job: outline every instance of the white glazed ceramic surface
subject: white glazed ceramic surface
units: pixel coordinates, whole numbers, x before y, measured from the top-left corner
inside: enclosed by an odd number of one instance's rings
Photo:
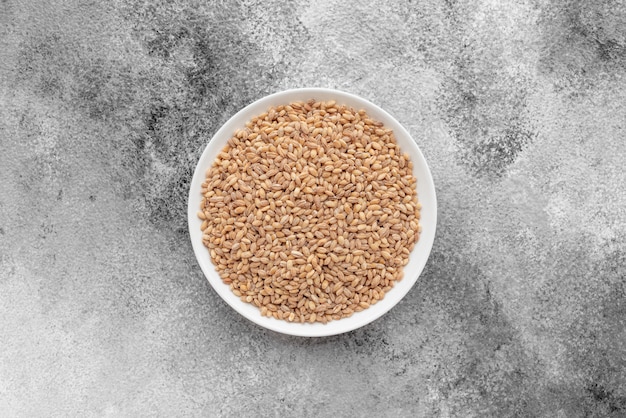
[[[304,88],[284,91],[267,96],[245,107],[226,122],[213,137],[202,154],[196,167],[191,184],[188,205],[188,224],[193,248],[200,267],[216,292],[234,309],[248,319],[261,326],[274,331],[290,335],[312,337],[328,336],[347,332],[363,326],[375,320],[390,310],[407,294],[419,277],[428,259],[434,241],[437,218],[437,209],[435,189],[431,174],[424,156],[408,132],[389,114],[377,106],[355,95],[335,90],[319,88]],[[221,150],[236,130],[244,127],[246,122],[258,115],[267,111],[269,107],[299,101],[307,101],[311,99],[323,101],[336,100],[338,104],[345,104],[357,110],[365,109],[370,118],[383,122],[386,127],[391,128],[402,151],[409,154],[414,164],[413,172],[417,179],[418,198],[422,205],[421,216],[422,233],[410,256],[409,262],[404,269],[404,278],[400,281],[385,295],[384,299],[364,310],[344,319],[332,321],[326,324],[316,323],[295,323],[261,316],[259,309],[253,305],[243,302],[223,283],[210,259],[209,252],[202,242],[201,220],[197,217],[202,197],[200,192],[205,176],[206,169],[210,167]]]

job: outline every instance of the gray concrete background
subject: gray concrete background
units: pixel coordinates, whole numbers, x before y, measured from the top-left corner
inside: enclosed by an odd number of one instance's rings
[[[620,1],[463,0],[290,2],[270,1],[123,1],[103,2],[2,0],[0,8],[0,416],[259,416],[626,417],[626,202],[624,162],[626,158],[626,4]],[[270,92],[305,86],[331,87],[358,94],[384,107],[409,129],[429,161],[438,192],[440,222],[432,254],[425,271],[406,299],[381,319],[352,333],[324,339],[290,338],[258,328],[231,310],[208,285],[195,261],[186,230],[186,195],[194,164],[212,134],[238,109]]]

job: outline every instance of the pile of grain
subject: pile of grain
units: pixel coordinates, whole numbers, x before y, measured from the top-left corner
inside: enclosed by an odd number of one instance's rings
[[[401,153],[391,130],[370,119],[366,113],[330,102],[311,101],[272,108],[254,118],[233,136],[206,173],[206,180],[202,185],[203,200],[198,215],[202,220],[203,241],[220,276],[243,301],[256,305],[264,315],[295,322],[326,322],[347,317],[379,301],[402,275],[410,253],[419,237],[420,205],[417,200],[416,181],[408,155]]]

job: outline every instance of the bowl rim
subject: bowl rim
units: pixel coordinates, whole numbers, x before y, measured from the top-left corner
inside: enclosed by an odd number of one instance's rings
[[[188,199],[188,222],[189,234],[196,259],[205,277],[221,298],[232,308],[247,319],[264,328],[284,334],[305,337],[322,337],[340,334],[357,329],[374,321],[386,313],[399,303],[417,282],[429,258],[435,238],[437,219],[437,208],[436,193],[433,178],[426,160],[417,143],[407,130],[389,113],[377,105],[357,95],[336,89],[312,87],[283,90],[263,97],[247,105],[232,116],[217,131],[206,144],[202,153],[198,160],[190,183]],[[241,128],[253,117],[266,112],[269,107],[308,99],[323,100],[336,100],[338,104],[344,104],[357,109],[365,109],[371,119],[381,121],[387,127],[392,129],[397,142],[402,151],[409,154],[414,165],[413,172],[417,179],[418,199],[422,205],[420,223],[422,231],[404,270],[404,278],[396,283],[392,289],[386,293],[384,298],[363,311],[357,312],[350,317],[331,321],[326,324],[318,323],[294,323],[269,317],[262,316],[259,309],[253,305],[240,300],[221,279],[210,259],[210,254],[202,242],[201,221],[197,215],[200,208],[201,196],[200,189],[205,177],[205,173],[236,129]],[[426,194],[426,200],[421,199]]]

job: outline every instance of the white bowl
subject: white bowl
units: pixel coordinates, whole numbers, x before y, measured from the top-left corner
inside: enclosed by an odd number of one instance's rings
[[[379,318],[397,304],[409,291],[420,275],[428,259],[434,239],[437,220],[437,209],[435,189],[432,177],[426,161],[417,145],[405,128],[389,114],[377,106],[355,95],[331,89],[317,88],[305,88],[284,91],[267,96],[245,107],[227,121],[217,132],[206,147],[199,160],[191,183],[188,204],[188,222],[191,241],[198,262],[208,281],[219,295],[234,309],[246,318],[263,327],[281,333],[298,336],[315,337],[335,335],[357,329]],[[201,185],[205,179],[205,173],[234,132],[255,116],[265,112],[269,107],[299,101],[306,101],[312,99],[324,101],[336,100],[338,104],[345,104],[357,110],[365,109],[371,119],[383,122],[385,126],[393,130],[398,144],[402,151],[409,154],[414,165],[413,173],[417,179],[418,199],[422,205],[421,218],[422,232],[419,239],[410,255],[409,262],[404,269],[404,278],[400,281],[386,294],[384,298],[363,311],[355,313],[350,317],[324,323],[295,323],[262,316],[259,309],[253,305],[240,300],[221,279],[211,261],[209,252],[202,242],[201,220],[197,216],[201,202]]]

